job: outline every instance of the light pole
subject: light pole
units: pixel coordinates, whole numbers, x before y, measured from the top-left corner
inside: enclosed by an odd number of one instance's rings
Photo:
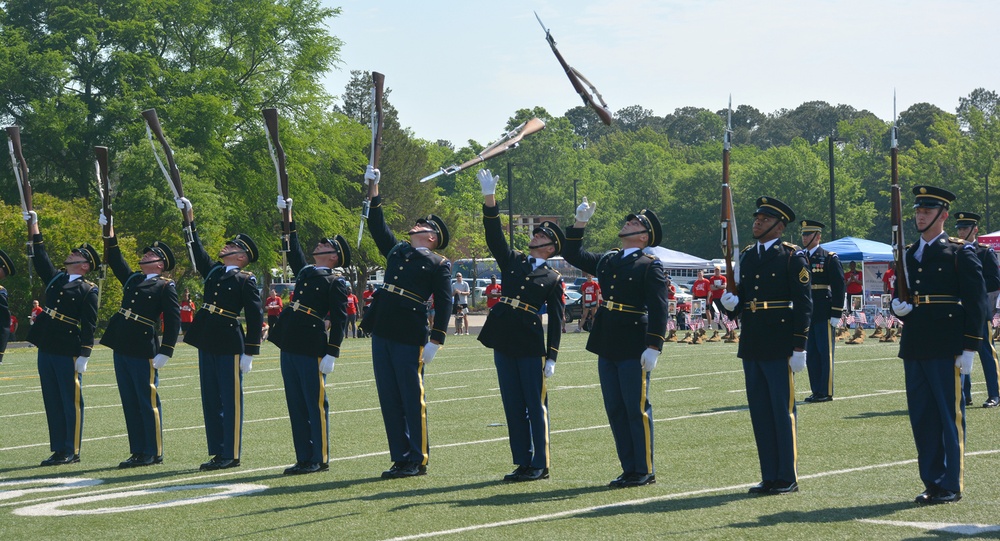
[[[574,179],[573,184],[573,188],[574,200],[573,209],[574,213],[578,205],[577,189],[577,185],[579,181],[579,179]]]
[[[836,219],[835,188],[834,159],[834,143],[839,141],[831,131],[829,139],[829,177],[830,189],[829,196],[830,200],[831,240],[837,239]]]
[[[509,225],[509,239],[510,249],[514,251],[514,237],[513,202],[512,179],[512,167],[516,164],[512,164],[508,159],[507,164],[507,195],[508,203]]]

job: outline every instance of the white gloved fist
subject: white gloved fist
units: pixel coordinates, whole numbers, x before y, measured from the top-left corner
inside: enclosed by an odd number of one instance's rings
[[[543,373],[545,378],[549,378],[554,375],[556,362],[551,359],[547,359],[544,366]]]
[[[99,225],[104,226],[109,225],[109,221],[105,215],[104,213],[104,209],[102,208],[99,213]]]
[[[643,370],[650,373],[656,366],[660,352],[660,351],[651,348],[647,348],[642,354],[640,359]]]
[[[738,306],[740,301],[738,296],[730,292],[726,292],[721,296],[720,301],[724,307],[728,311],[732,311]]]
[[[913,305],[909,303],[902,301],[898,299],[893,299],[891,303],[891,307],[892,311],[895,315],[899,317],[903,317],[910,313],[913,309]]]
[[[596,209],[596,202],[592,203],[589,203],[587,197],[584,196],[579,206],[577,207],[575,217],[577,221],[586,223],[591,219]]]
[[[321,360],[319,365],[319,369],[321,373],[325,375],[331,373],[334,369],[335,365],[336,357],[326,354]]]
[[[164,354],[158,354],[153,357],[152,361],[152,365],[154,369],[158,370],[162,368],[168,363],[169,357]]]
[[[376,185],[379,183],[381,174],[379,169],[374,168],[370,165],[368,165],[364,174],[365,182],[366,186],[371,184]]]
[[[971,373],[972,366],[973,362],[974,352],[965,350],[960,355],[956,356],[955,366],[959,368],[962,375],[967,375]]]
[[[253,356],[245,354],[240,354],[240,372],[243,374],[249,373],[252,369],[252,362]]]
[[[89,357],[82,356],[78,356],[75,361],[75,372],[82,374],[86,372],[89,359]]]
[[[789,366],[793,374],[797,373],[803,370],[806,366],[806,351],[794,351],[789,359]]]
[[[23,211],[22,216],[23,220],[29,225],[36,224],[38,220],[36,211]]]
[[[479,181],[481,188],[482,195],[495,195],[496,186],[499,180],[499,176],[494,176],[489,169],[481,169],[477,174],[477,178]]]
[[[830,323],[831,327],[836,328],[840,326],[841,322],[841,318],[837,318],[831,317],[830,319]]]
[[[179,210],[184,211],[192,209],[192,205],[190,200],[185,197],[175,197],[174,200],[176,205]]]
[[[276,205],[279,210],[291,210],[293,201],[291,198],[285,198],[278,194],[277,199],[277,205]]]
[[[430,364],[436,354],[438,350],[441,346],[433,342],[428,341],[425,345],[423,349],[422,360],[425,365]]]

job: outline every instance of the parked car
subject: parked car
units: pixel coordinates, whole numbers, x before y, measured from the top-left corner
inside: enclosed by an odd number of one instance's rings
[[[582,294],[567,288],[566,295],[566,302],[565,321],[568,323],[579,319],[582,315]]]

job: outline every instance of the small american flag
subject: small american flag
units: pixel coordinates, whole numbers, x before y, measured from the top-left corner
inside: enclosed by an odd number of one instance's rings
[[[874,320],[874,325],[877,327],[882,327],[886,326],[886,321],[884,316],[880,313],[879,313],[875,315]]]
[[[666,330],[672,331],[676,330],[676,319],[672,317],[668,319],[666,328],[668,329]]]
[[[993,327],[996,327],[1000,326],[1000,313],[998,313],[993,315],[992,322]]]
[[[857,316],[858,320],[862,325],[866,325],[868,323],[867,320],[866,314],[863,312],[858,312]]]
[[[850,314],[846,316],[845,320],[845,324],[848,326],[853,325],[855,322],[855,316],[852,314]]]
[[[727,330],[732,331],[736,328],[737,325],[735,321],[727,317],[728,316],[723,315],[722,320],[723,324]]]

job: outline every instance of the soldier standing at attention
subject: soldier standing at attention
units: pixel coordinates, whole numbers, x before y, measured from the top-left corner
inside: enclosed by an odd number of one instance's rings
[[[204,472],[240,466],[243,416],[243,374],[252,370],[252,356],[259,353],[264,319],[261,300],[254,275],[242,269],[258,258],[257,246],[249,236],[241,233],[225,244],[218,254],[220,261],[214,261],[205,250],[195,228],[191,202],[183,197],[176,201],[193,233],[194,266],[204,280],[204,303],[195,315],[189,332],[184,335],[184,342],[198,348],[201,392],[209,454],[214,456],[200,467]],[[241,310],[244,314],[247,327],[245,333],[238,319]]]
[[[384,479],[411,477],[425,474],[429,456],[426,403],[424,393],[423,371],[425,365],[430,363],[446,337],[452,305],[451,266],[447,259],[431,250],[443,250],[449,242],[449,233],[443,221],[433,214],[419,219],[408,232],[409,242],[398,241],[385,222],[378,187],[381,172],[369,166],[365,174],[366,183],[373,183],[368,228],[380,251],[387,258],[383,287],[374,295],[371,307],[365,315],[361,328],[372,335],[372,355],[377,390],[393,465],[381,474]],[[435,306],[433,325],[429,330],[426,303],[433,294]]]
[[[82,375],[86,370],[93,346],[97,320],[98,290],[96,285],[84,279],[84,275],[97,267],[101,255],[86,242],[70,252],[63,263],[65,270],[58,271],[49,259],[38,225],[36,211],[27,211],[22,214],[30,228],[31,240],[34,251],[33,264],[38,275],[46,284],[43,307],[30,331],[27,340],[38,348],[38,369],[49,434],[51,456],[41,462],[41,467],[79,462],[84,414],[84,403],[82,395]]]
[[[983,338],[979,347],[979,355],[983,370],[987,393],[987,400],[983,403],[982,408],[992,408],[1000,406],[1000,387],[998,387],[998,356],[991,339],[990,324],[992,314],[1000,289],[1000,264],[994,251],[987,245],[978,243],[978,222],[981,218],[979,214],[968,212],[957,212],[956,217],[956,226],[958,237],[974,246],[981,264],[987,295],[987,311],[984,318]],[[972,405],[971,390],[971,374],[964,377],[964,393],[966,405]]]
[[[133,272],[122,256],[112,224],[109,230],[109,236],[104,238],[105,260],[123,287],[121,307],[111,318],[100,343],[112,349],[116,379],[124,413],[131,456],[119,464],[119,468],[130,468],[163,463],[162,413],[158,389],[158,372],[173,354],[180,327],[180,308],[174,282],[161,276],[163,272],[171,270],[175,263],[174,255],[166,244],[156,241],[144,249],[138,264],[140,271]],[[163,323],[162,341],[156,337],[161,315]],[[107,222],[102,209],[99,221],[103,227]]]
[[[778,199],[762,196],[758,201],[751,232],[756,241],[740,253],[740,279],[736,294],[726,292],[721,299],[726,309],[740,316],[742,332],[738,352],[743,364],[749,410],[758,453],[762,482],[749,489],[749,493],[757,495],[785,494],[798,491],[797,476],[796,412],[793,375],[806,367],[806,345],[812,311],[809,264],[806,253],[794,245],[779,241],[787,225],[796,218],[792,209]]]
[[[623,473],[608,484],[612,488],[635,487],[655,483],[652,407],[648,399],[650,373],[655,367],[665,338],[667,318],[667,291],[664,271],[658,260],[642,252],[645,247],[658,245],[662,237],[660,222],[653,212],[645,209],[627,216],[618,236],[623,248],[601,254],[584,251],[582,245],[584,229],[597,208],[584,197],[577,209],[575,226],[568,229],[564,259],[582,271],[596,276],[601,284],[605,299],[599,308],[586,346],[587,350],[598,355],[598,372],[605,407],[614,438]]]
[[[504,477],[504,481],[531,481],[549,478],[549,422],[546,380],[554,374],[561,334],[563,309],[561,275],[546,264],[546,260],[559,255],[566,239],[558,225],[547,221],[535,228],[528,246],[529,255],[510,249],[504,235],[495,198],[495,188],[499,179],[488,170],[480,170],[478,176],[484,197],[483,216],[487,244],[502,273],[503,294],[490,311],[478,340],[494,351],[494,358],[508,429],[510,446],[516,470]],[[543,304],[547,307],[548,319],[547,326],[548,348],[539,312]]]
[[[11,327],[11,315],[9,309],[7,289],[0,285],[0,365],[4,364],[2,360],[8,343],[12,334]],[[0,250],[0,279],[4,279],[15,274],[16,270],[10,257],[2,250]]]
[[[813,220],[804,220],[800,223],[803,248],[807,253],[811,278],[811,287],[813,307],[808,339],[807,360],[808,373],[812,394],[803,400],[810,403],[832,401],[834,392],[834,353],[836,341],[833,332],[839,323],[842,315],[845,289],[844,272],[837,253],[829,252],[820,246],[824,224]]]
[[[926,489],[914,499],[917,504],[935,504],[956,502],[961,499],[964,486],[965,406],[961,394],[961,375],[970,373],[974,352],[979,349],[986,310],[986,293],[981,264],[972,245],[946,235],[943,230],[949,207],[956,196],[947,190],[930,186],[914,186],[915,224],[921,239],[906,249],[905,257],[910,299],[899,299],[899,286],[890,309],[905,322],[900,341],[899,357],[903,359],[908,411],[916,445],[919,474]]]
[[[339,235],[321,239],[311,253],[315,265],[308,265],[299,241],[294,220],[290,228],[288,262],[296,276],[293,300],[283,310],[269,334],[269,339],[281,349],[280,364],[297,462],[283,472],[288,476],[329,470],[329,404],[325,388],[325,377],[332,372],[344,338],[349,287],[343,276],[333,274],[333,268],[350,266],[351,254],[347,241]],[[292,200],[278,196],[278,210],[288,210],[290,220]],[[326,316],[330,322],[329,329],[324,325]]]

